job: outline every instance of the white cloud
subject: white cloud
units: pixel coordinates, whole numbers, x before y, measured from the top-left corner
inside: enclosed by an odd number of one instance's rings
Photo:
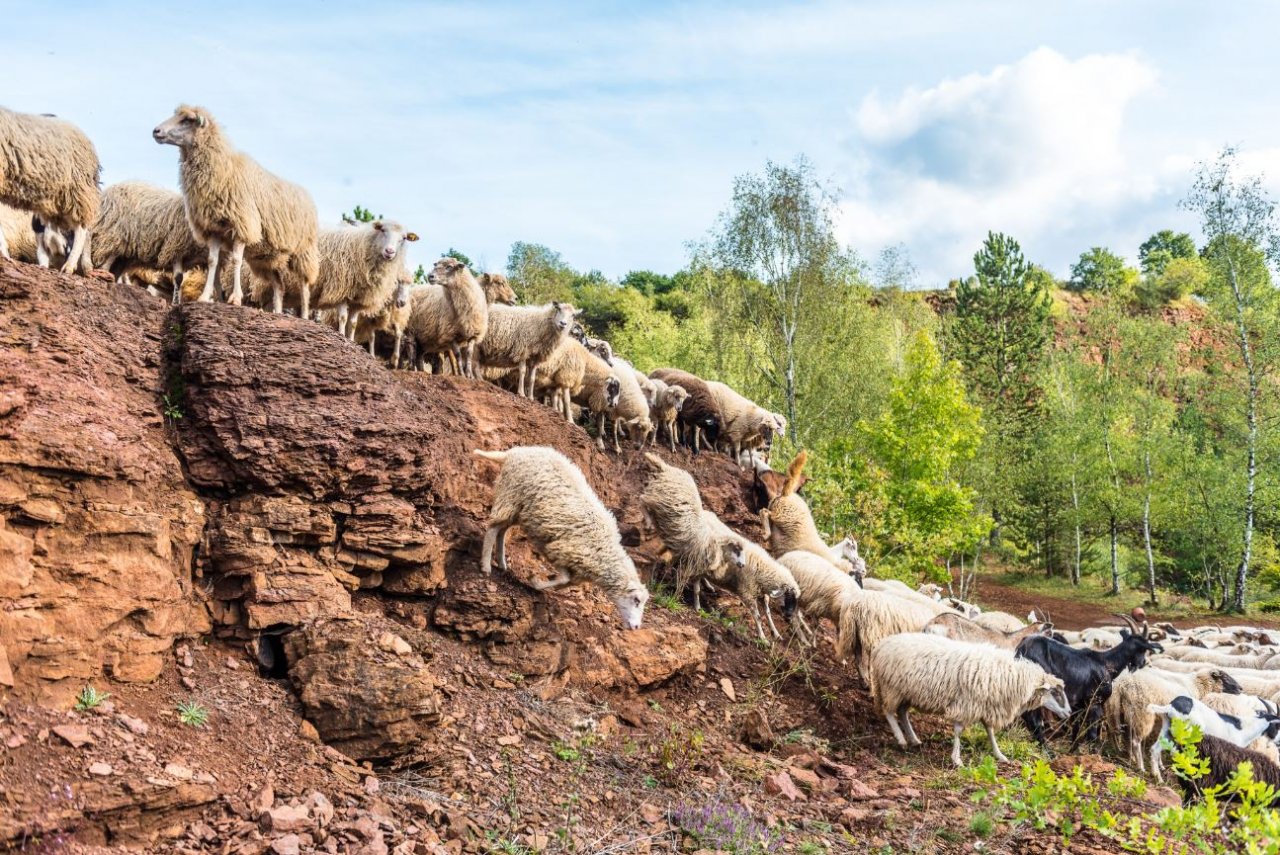
[[[913,250],[926,282],[934,283],[969,270],[971,257],[988,229],[1009,232],[1020,240],[1029,256],[1062,274],[1072,258],[1087,246],[1140,234],[1155,211],[1170,218],[1187,172],[1177,158],[1138,154],[1127,135],[1126,113],[1136,100],[1156,89],[1157,71],[1143,59],[1129,54],[1090,55],[1073,61],[1049,48],[1038,48],[1011,65],[944,81],[926,89],[910,88],[888,101],[875,91],[864,98],[855,117],[854,178],[839,216],[843,233],[852,244],[866,248],[904,242]],[[1116,251],[1133,253],[1129,246],[1115,246]]]

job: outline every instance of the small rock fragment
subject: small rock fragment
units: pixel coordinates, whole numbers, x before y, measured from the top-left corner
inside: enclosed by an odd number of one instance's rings
[[[110,776],[113,772],[113,768],[108,764],[104,762],[94,762],[88,769],[89,774],[97,776]]]
[[[179,780],[188,781],[194,777],[194,772],[190,769],[182,765],[174,763],[170,763],[165,766],[164,770],[165,774],[172,778]]]
[[[87,727],[80,725],[59,725],[52,728],[52,732],[74,748],[79,748],[87,744],[92,744],[94,741]]]

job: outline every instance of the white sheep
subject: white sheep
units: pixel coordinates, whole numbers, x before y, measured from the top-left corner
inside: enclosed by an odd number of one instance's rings
[[[66,255],[66,243],[61,232],[51,228],[44,228],[42,235],[37,235],[33,225],[33,215],[31,211],[21,210],[0,204],[0,243],[7,244],[9,254],[12,259],[28,263],[38,263],[42,255],[60,266]]]
[[[871,657],[871,690],[878,709],[886,719],[900,747],[922,744],[911,725],[910,709],[942,715],[953,724],[952,763],[962,767],[961,735],[966,727],[979,722],[984,726],[997,761],[1007,762],[996,741],[995,730],[1007,727],[1024,713],[1042,707],[1065,719],[1070,712],[1062,681],[1028,660],[1016,659],[1011,652],[984,645],[952,641],[932,635],[913,633],[890,637],[878,645]]]
[[[795,615],[800,591],[797,581],[787,568],[776,561],[759,545],[733,531],[711,511],[703,510],[703,516],[709,527],[724,537],[739,538],[744,555],[744,562],[740,567],[732,564],[707,578],[714,584],[733,593],[747,606],[754,621],[760,641],[767,641],[760,618],[760,602],[764,600],[766,620],[775,639],[782,638],[773,621],[769,604],[769,600],[781,600],[783,614],[790,619]]]
[[[376,356],[376,346],[377,334],[381,332],[391,335],[394,340],[390,363],[393,369],[400,369],[401,353],[405,330],[408,324],[412,308],[412,297],[415,289],[412,283],[402,279],[391,296],[377,312],[360,315],[355,325],[355,341],[359,344],[367,344],[371,356]],[[334,324],[336,330],[336,310],[334,310]]]
[[[611,368],[571,336],[562,338],[553,351],[540,366],[535,393],[550,401],[550,405],[570,421],[574,421],[572,404],[576,401],[598,418],[597,446],[603,450],[604,421],[606,414],[616,406],[622,388]]]
[[[612,434],[615,453],[620,452],[619,437],[620,428],[625,427],[639,438],[639,444],[643,445],[653,427],[649,418],[650,404],[645,392],[637,380],[638,372],[624,359],[614,356],[612,366],[614,375],[619,381],[620,392],[617,404],[608,412],[612,423]]]
[[[858,593],[847,600],[841,618],[840,645],[838,651],[839,658],[856,660],[859,672],[865,681],[869,679],[870,661],[874,650],[885,638],[902,633],[920,633],[932,619],[950,611],[939,603],[907,599],[890,592],[859,589]]]
[[[816,636],[805,620],[810,618],[816,623],[826,617],[837,629],[836,651],[847,648],[848,644],[838,634],[850,631],[851,627],[843,622],[846,605],[861,593],[855,581],[826,560],[808,551],[798,550],[780,555],[776,560],[791,573],[799,588],[798,615],[803,617],[795,624],[801,639],[810,644],[816,643]]]
[[[655,469],[639,497],[646,519],[656,530],[670,556],[675,575],[677,593],[681,594],[692,582],[695,609],[701,609],[700,591],[703,578],[725,575],[728,563],[744,566],[745,556],[741,537],[725,535],[709,526],[704,516],[700,494],[692,477],[687,471],[667,464],[654,453],[646,453],[645,458]]]
[[[152,131],[155,142],[180,147],[180,179],[189,223],[197,241],[208,247],[208,277],[200,301],[210,300],[217,281],[222,249],[229,248],[232,273],[231,304],[240,305],[243,299],[242,261],[273,291],[273,311],[282,313],[285,291],[299,294],[304,317],[308,316],[309,290],[319,276],[318,222],[315,204],[306,190],[267,171],[247,155],[234,149],[210,113],[202,108],[183,105]]]
[[[567,303],[555,302],[538,306],[516,306],[494,305],[489,307],[488,328],[479,345],[478,356],[483,367],[518,368],[517,390],[519,395],[534,398],[538,367],[554,350],[569,329],[575,317],[582,313]]]
[[[1195,674],[1184,674],[1161,671],[1152,666],[1135,671],[1124,671],[1112,681],[1112,693],[1105,703],[1104,710],[1110,732],[1119,744],[1122,732],[1127,732],[1129,760],[1140,772],[1144,772],[1143,748],[1159,733],[1159,718],[1148,710],[1151,704],[1167,704],[1180,694],[1196,698],[1215,692],[1230,690],[1234,693],[1239,691],[1239,685],[1221,669]]]
[[[473,450],[476,456],[502,464],[482,548],[481,569],[488,576],[495,553],[499,567],[506,571],[505,539],[508,529],[518,525],[559,573],[553,581],[532,583],[534,589],[543,591],[590,582],[600,587],[613,602],[626,628],[639,629],[650,592],[640,580],[631,558],[623,548],[615,517],[601,502],[578,467],[556,450],[544,447],[517,447],[502,451]]]
[[[977,624],[986,629],[1003,633],[1017,632],[1026,626],[1026,622],[1010,614],[999,611],[985,611],[974,619]]]
[[[731,447],[733,459],[741,464],[740,456],[745,447],[753,455],[756,448],[767,446],[771,441],[777,426],[774,414],[760,407],[725,384],[717,381],[705,381],[721,411],[723,418],[719,441]],[[750,461],[754,465],[754,455]]]
[[[99,187],[101,168],[94,145],[81,130],[69,122],[51,116],[22,113],[0,107],[0,203],[32,212],[46,228],[59,232],[73,232],[73,239],[61,269],[63,273],[87,272],[92,265],[88,243],[91,227],[97,218],[100,202]],[[37,263],[49,266],[48,244],[37,240]],[[0,231],[0,256],[9,258],[10,254],[4,234]]]
[[[987,629],[961,614],[941,614],[932,619],[924,628],[923,632],[972,643],[986,643],[1002,649],[1013,650],[1026,638],[1032,635],[1041,634],[1052,628],[1048,625],[1041,623],[1030,624],[1015,632],[1005,633]]]
[[[441,368],[447,361],[457,375],[473,377],[479,376],[474,354],[478,343],[486,334],[489,328],[490,309],[486,293],[482,285],[462,262],[447,256],[437,260],[428,277],[428,284],[415,289],[411,296],[410,316],[405,331],[417,348],[419,366],[425,370],[432,355],[442,355]]]
[[[656,378],[649,381],[655,385],[654,399],[650,409],[650,417],[655,429],[655,439],[661,441],[661,431],[665,429],[668,437],[670,450],[675,451],[677,436],[677,419],[685,401],[688,397],[688,392],[677,384],[671,384]]]
[[[204,265],[208,252],[195,238],[187,219],[184,200],[179,193],[140,181],[125,181],[107,187],[103,192],[100,212],[90,237],[97,266],[127,280],[129,274],[149,270],[171,273],[174,281],[173,302],[178,303],[182,294],[181,283],[186,270]]]

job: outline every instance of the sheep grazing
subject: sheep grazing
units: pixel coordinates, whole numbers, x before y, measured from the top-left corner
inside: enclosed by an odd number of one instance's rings
[[[688,392],[681,386],[655,378],[651,381],[655,387],[654,397],[650,410],[650,418],[655,428],[655,439],[660,442],[662,430],[666,429],[670,450],[674,453],[676,446],[677,420],[680,412],[688,396]]]
[[[1014,651],[1024,639],[1034,635],[1039,635],[1051,630],[1051,625],[1040,623],[1030,624],[1013,633],[1003,633],[990,630],[959,614],[945,613],[933,618],[924,628],[924,632],[949,638],[953,640],[975,643],[987,643],[1002,649]]]
[[[1105,704],[1105,711],[1110,731],[1118,742],[1127,732],[1129,760],[1141,772],[1145,772],[1143,748],[1158,736],[1160,719],[1148,709],[1152,704],[1165,705],[1181,694],[1196,698],[1212,693],[1240,694],[1240,686],[1230,675],[1220,669],[1194,674],[1178,674],[1147,668],[1139,671],[1120,674],[1112,682],[1112,694]]]
[[[719,439],[723,424],[723,417],[713,393],[705,381],[687,372],[672,368],[660,368],[648,373],[651,378],[660,379],[671,385],[678,385],[686,390],[686,400],[676,418],[682,429],[682,440],[696,455],[704,444],[714,448]]]
[[[760,602],[765,601],[765,615],[774,639],[782,638],[773,621],[768,601],[781,599],[781,610],[785,618],[792,619],[797,609],[799,594],[797,581],[787,568],[776,561],[759,545],[742,537],[730,529],[712,511],[704,510],[703,516],[709,527],[723,537],[739,539],[744,555],[744,563],[740,568],[732,564],[717,574],[709,577],[712,583],[733,593],[744,602],[753,618],[760,641],[767,641],[760,618]]]
[[[951,760],[958,767],[962,765],[960,736],[967,726],[982,722],[997,760],[1007,762],[996,741],[995,730],[1005,728],[1023,713],[1044,708],[1063,718],[1071,713],[1061,678],[1050,675],[1033,662],[1015,659],[1010,652],[979,644],[966,644],[918,632],[889,637],[879,644],[871,655],[871,689],[878,711],[885,716],[900,747],[922,744],[912,728],[909,715],[911,708],[940,715],[952,721],[954,734]]]
[[[0,203],[32,212],[44,226],[59,232],[71,232],[74,236],[61,269],[63,273],[87,272],[92,266],[88,248],[90,229],[97,219],[100,202],[99,188],[101,168],[94,145],[78,127],[56,117],[23,113],[0,107]],[[37,241],[37,262],[47,267],[49,263],[47,247]],[[11,257],[5,238],[0,232],[0,256]]]
[[[272,290],[274,312],[282,312],[285,292],[299,294],[304,317],[309,307],[309,291],[320,272],[318,220],[315,205],[306,190],[267,171],[247,155],[234,149],[209,111],[202,108],[183,105],[152,131],[155,142],[180,148],[180,179],[188,220],[197,241],[208,248],[208,277],[200,301],[210,300],[218,277],[222,249],[229,248],[233,284],[229,302],[239,306],[243,300],[242,263],[247,261],[252,272]]]
[[[1230,714],[1220,713],[1194,698],[1184,695],[1176,697],[1168,704],[1150,704],[1147,711],[1162,719],[1160,734],[1150,748],[1150,763],[1152,772],[1158,781],[1161,777],[1163,743],[1170,738],[1170,721],[1175,717],[1198,726],[1204,735],[1216,737],[1243,748],[1261,738],[1272,739],[1280,728],[1280,717],[1259,711],[1245,720]]]
[[[706,384],[714,397],[722,415],[722,428],[718,439],[730,447],[734,460],[741,465],[742,450],[747,449],[750,456],[750,463],[754,465],[754,449],[771,445],[777,426],[774,414],[760,407],[725,384],[708,380]]]
[[[776,560],[792,574],[799,587],[798,620],[795,626],[805,643],[816,644],[816,635],[806,622],[806,618],[812,618],[816,623],[825,618],[831,621],[839,633],[849,631],[850,627],[842,621],[847,603],[861,593],[855,581],[830,563],[807,551],[800,550],[782,554]],[[837,652],[850,646],[839,635],[836,642]]]
[[[703,578],[725,576],[729,564],[745,565],[745,555],[741,538],[736,535],[726,535],[708,525],[696,483],[687,471],[667,464],[654,453],[645,453],[645,458],[655,470],[640,497],[646,520],[652,524],[669,553],[675,574],[677,593],[682,594],[688,584],[693,583],[694,608],[700,608],[700,590]]]
[[[53,229],[44,229],[41,237],[34,229],[33,213],[0,204],[0,245],[7,245],[11,259],[28,263],[38,263],[42,256],[51,259],[59,258],[65,260],[66,244],[61,232]],[[61,264],[60,260],[55,263]]]
[[[543,591],[590,582],[600,587],[613,602],[625,627],[639,629],[649,592],[639,578],[630,556],[623,550],[616,520],[596,495],[577,466],[554,449],[543,447],[514,447],[505,451],[473,450],[477,457],[502,463],[482,548],[481,571],[488,576],[496,550],[497,566],[506,571],[505,538],[510,527],[519,526],[559,573],[553,581],[532,583],[533,589]]]
[[[518,297],[503,274],[483,273],[478,277],[478,281],[484,293],[487,304],[491,305],[496,304],[515,305]]]
[[[195,239],[187,219],[183,197],[176,192],[140,181],[126,181],[107,187],[102,194],[101,210],[90,237],[98,267],[109,271],[119,279],[144,270],[154,270],[171,274],[176,286],[173,291],[173,303],[179,303],[181,295],[181,283],[186,270],[204,265],[208,251]]]
[[[484,367],[518,368],[517,393],[526,397],[534,398],[538,368],[556,348],[580,311],[566,303],[554,302],[539,306],[516,306],[494,305],[489,308],[488,329],[479,344],[478,358]]]
[[[1242,763],[1251,763],[1253,780],[1270,786],[1276,794],[1267,806],[1273,806],[1280,798],[1280,765],[1263,755],[1214,736],[1203,735],[1197,747],[1199,755],[1209,761],[1209,769],[1206,774],[1193,778],[1185,778],[1181,775],[1175,776],[1185,800],[1197,801],[1203,798],[1206,790],[1223,787],[1231,780]],[[1237,800],[1235,795],[1219,794],[1218,802],[1231,802]]]

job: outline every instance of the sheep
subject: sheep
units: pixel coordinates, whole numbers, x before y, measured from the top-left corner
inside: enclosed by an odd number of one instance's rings
[[[1218,669],[1198,674],[1177,674],[1147,668],[1119,674],[1112,682],[1112,693],[1105,703],[1105,713],[1111,733],[1119,744],[1122,731],[1127,729],[1129,760],[1141,772],[1145,772],[1142,748],[1157,735],[1159,719],[1148,710],[1150,704],[1167,704],[1180,694],[1197,698],[1213,692],[1240,693],[1240,687],[1231,676]]]
[[[397,285],[395,290],[380,309],[376,313],[363,314],[355,321],[355,341],[359,344],[367,344],[370,356],[376,356],[375,348],[377,333],[382,332],[393,335],[394,341],[391,357],[392,370],[400,368],[401,352],[404,335],[412,310],[412,297],[415,290],[411,282],[402,279]]]
[[[590,411],[597,419],[597,447],[603,451],[605,417],[617,404],[621,391],[620,383],[609,366],[589,351],[575,339],[565,336],[539,368],[537,393],[550,397],[552,407],[565,416],[568,421],[574,421],[573,405],[575,401]]]
[[[679,384],[669,384],[663,380],[655,378],[651,381],[655,386],[655,392],[650,411],[650,417],[655,429],[655,440],[661,441],[661,430],[666,429],[670,449],[674,454],[676,443],[676,425],[679,414],[688,396],[688,392]]]
[[[1040,623],[1030,624],[1012,633],[1004,633],[990,630],[959,614],[945,613],[937,616],[927,623],[922,631],[956,640],[974,643],[987,643],[1002,649],[1013,650],[1026,638],[1045,633],[1051,629],[1051,625]]]
[[[714,397],[722,415],[721,441],[731,447],[733,459],[741,465],[740,457],[744,448],[750,448],[752,466],[754,463],[754,449],[757,444],[766,445],[771,442],[777,424],[773,414],[757,405],[725,384],[717,381],[705,381]]]
[[[998,611],[987,611],[979,615],[974,619],[977,624],[986,629],[1006,633],[1020,631],[1027,623],[1012,615]]]
[[[567,303],[555,302],[538,306],[515,306],[495,305],[489,307],[488,328],[480,342],[478,355],[481,363],[487,367],[518,368],[517,394],[527,397],[534,397],[538,367],[553,352],[580,311]]]
[[[847,536],[838,543],[828,548],[829,556],[833,562],[846,561],[852,569],[850,574],[861,584],[867,575],[867,566],[864,558],[860,555],[857,541],[851,537]]]
[[[1253,669],[1217,668],[1211,664],[1195,662],[1184,662],[1163,657],[1152,663],[1163,671],[1178,674],[1188,674],[1203,673],[1214,670],[1220,670],[1230,675],[1242,691],[1259,697],[1270,698],[1280,693],[1280,675],[1272,672]]]
[[[920,633],[909,633],[888,638],[877,646],[871,657],[871,691],[878,711],[885,717],[900,747],[922,744],[911,726],[909,713],[912,708],[945,716],[953,725],[952,763],[962,767],[960,735],[968,725],[983,723],[997,761],[1007,762],[996,741],[995,730],[1005,728],[1023,713],[1043,707],[1064,719],[1070,713],[1061,678],[1050,675],[1033,662],[1016,659],[1010,652],[979,644],[969,644]]]
[[[638,436],[642,447],[653,425],[649,418],[650,402],[637,380],[634,368],[625,360],[615,356],[612,365],[614,375],[619,381],[620,393],[617,403],[608,413],[612,423],[613,446],[615,453],[620,452],[619,433],[621,427],[626,426]]]
[[[676,418],[682,427],[683,443],[691,448],[695,456],[699,451],[705,437],[706,444],[714,448],[723,427],[723,417],[714,395],[705,381],[687,372],[672,368],[659,368],[649,373],[649,377],[680,386],[686,390],[687,398]]]
[[[1204,735],[1198,745],[1198,754],[1209,761],[1208,773],[1190,779],[1178,774],[1177,781],[1185,800],[1198,800],[1203,798],[1205,791],[1211,788],[1222,788],[1233,778],[1240,765],[1247,762],[1251,765],[1253,780],[1271,786],[1273,794],[1280,794],[1280,765],[1258,753],[1212,736]],[[1237,795],[1219,793],[1218,803],[1236,801]],[[1280,795],[1273,795],[1266,806],[1270,806],[1280,799]]]
[[[20,210],[0,203],[0,244],[7,244],[8,250],[12,259],[28,263],[38,263],[42,254],[50,259],[59,258],[65,260],[67,246],[62,233],[55,229],[44,228],[42,236],[36,233],[33,223],[34,215],[29,211]],[[43,247],[38,245],[43,235]]]
[[[543,591],[590,582],[600,587],[613,602],[626,629],[639,629],[650,592],[640,580],[631,558],[622,547],[616,519],[601,502],[578,467],[553,448],[518,445],[505,451],[473,450],[474,456],[501,463],[482,548],[481,571],[489,576],[495,552],[499,568],[506,572],[505,539],[508,529],[518,525],[559,573],[555,580],[531,583],[534,590]]]
[[[702,578],[724,576],[730,563],[743,567],[746,561],[741,538],[735,535],[727,536],[708,525],[704,516],[700,494],[692,477],[687,471],[667,464],[654,453],[645,453],[645,458],[654,470],[639,499],[647,521],[655,528],[670,556],[675,575],[677,593],[682,594],[687,585],[692,581],[695,610],[701,607],[700,592]]]
[[[181,299],[181,281],[186,270],[204,265],[208,252],[195,238],[187,219],[183,197],[179,193],[140,181],[125,181],[107,187],[102,194],[101,209],[91,235],[93,251],[98,260],[97,265],[121,278],[140,269],[156,270],[171,273],[176,286],[173,291],[173,301],[176,305]]]
[[[484,293],[487,304],[491,305],[496,304],[515,305],[517,301],[517,296],[504,275],[492,273],[483,273],[477,278]]]
[[[73,232],[72,242],[60,269],[63,273],[86,272],[92,267],[89,246],[90,230],[97,219],[100,205],[100,164],[94,145],[80,129],[68,122],[52,116],[21,113],[0,107],[0,203],[32,212],[43,227],[59,232]],[[49,267],[48,245],[38,240],[36,244],[37,264]],[[11,258],[6,239],[0,231],[0,256]]]
[[[1216,737],[1242,747],[1248,746],[1259,738],[1272,738],[1280,724],[1280,719],[1265,712],[1256,712],[1252,717],[1243,720],[1231,714],[1222,714],[1189,696],[1181,695],[1166,704],[1148,704],[1148,712],[1161,718],[1161,730],[1150,750],[1150,763],[1153,776],[1159,781],[1163,780],[1161,775],[1163,744],[1170,736],[1170,720],[1176,717],[1197,725],[1204,735]]]
[[[947,612],[946,608],[930,601],[922,602],[899,597],[891,593],[857,589],[857,593],[847,599],[840,620],[838,655],[842,658],[856,661],[858,670],[864,681],[869,680],[870,662],[875,649],[885,638],[902,633],[920,633],[929,622],[939,615]]]
[[[816,636],[804,620],[806,616],[818,622],[825,618],[829,619],[836,628],[838,634],[836,645],[837,652],[849,646],[839,634],[852,628],[842,621],[847,603],[861,592],[852,578],[838,570],[835,566],[810,552],[798,550],[780,555],[777,561],[791,573],[799,587],[798,616],[796,628],[802,639],[811,644],[816,642]]]
[[[447,255],[436,262],[428,276],[427,284],[415,287],[410,295],[410,306],[405,331],[417,350],[419,367],[425,370],[432,355],[439,354],[443,356],[441,367],[447,362],[458,375],[472,377],[479,376],[475,355],[477,344],[489,330],[489,306],[484,288],[463,263]]]
[[[761,600],[765,600],[765,614],[774,638],[781,639],[768,606],[768,600],[781,599],[784,618],[793,619],[798,605],[799,589],[797,581],[787,568],[775,561],[762,547],[734,532],[710,510],[703,510],[703,516],[709,528],[722,537],[739,539],[744,555],[744,564],[740,567],[730,566],[709,577],[714,584],[732,592],[746,604],[751,614],[761,641],[767,641],[760,618],[759,607]]]
[[[1236,645],[1226,651],[1205,649],[1187,646],[1171,646],[1166,652],[1166,656],[1186,662],[1198,662],[1225,668],[1260,669],[1272,656],[1271,652],[1254,652],[1246,645]]]
[[[303,317],[309,316],[309,291],[320,272],[318,220],[315,205],[308,191],[267,171],[247,155],[234,149],[209,110],[180,104],[172,116],[152,130],[155,142],[180,148],[180,180],[188,220],[196,240],[208,248],[208,276],[200,301],[209,302],[218,279],[222,249],[229,246],[232,275],[231,305],[240,305],[243,299],[242,262],[273,291],[273,311],[282,313],[285,291],[299,294]]]

